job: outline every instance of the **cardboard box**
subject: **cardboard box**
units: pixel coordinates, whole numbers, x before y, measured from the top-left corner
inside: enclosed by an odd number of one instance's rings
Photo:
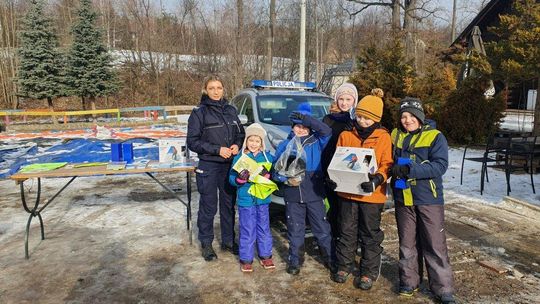
[[[330,177],[337,185],[336,191],[341,192],[368,196],[373,193],[364,193],[359,184],[369,180],[368,173],[372,174],[377,171],[377,162],[373,149],[360,148],[354,147],[337,147],[336,151],[328,168],[328,173]]]
[[[165,163],[180,162],[182,163],[186,161],[185,155],[186,147],[186,143],[185,138],[170,138],[166,139],[158,139],[159,151],[159,162]]]

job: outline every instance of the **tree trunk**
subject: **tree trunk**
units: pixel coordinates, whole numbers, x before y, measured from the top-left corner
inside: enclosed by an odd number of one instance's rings
[[[401,24],[400,20],[401,16],[400,11],[400,0],[393,0],[392,5],[392,29],[394,33],[398,33],[401,29]]]
[[[89,98],[91,106],[91,110],[96,110],[95,101],[95,96],[90,96]],[[95,114],[92,114],[93,122],[95,123],[97,122],[97,118]]]
[[[237,26],[234,57],[235,65],[234,74],[235,72],[234,79],[234,86],[233,90],[234,90],[233,94],[242,87],[243,77],[243,54],[242,49],[243,41],[242,36],[243,38],[244,17],[243,4],[243,0],[236,0],[237,14]]]
[[[537,95],[534,113],[533,131],[533,135],[538,136],[540,136],[540,78],[537,78]]]
[[[405,55],[408,60],[416,59],[415,48],[415,20],[416,12],[417,0],[405,0],[405,9],[403,29],[405,33]],[[416,62],[414,62],[414,66],[416,69]]]
[[[47,97],[48,108],[50,112],[54,112],[53,101],[52,102],[52,97]],[[54,115],[51,116],[54,125],[58,123],[57,119],[58,118]]]
[[[273,54],[274,32],[274,27],[276,19],[275,0],[270,0],[270,21],[268,30],[267,45],[266,67],[265,68],[265,80],[272,80],[272,68]]]

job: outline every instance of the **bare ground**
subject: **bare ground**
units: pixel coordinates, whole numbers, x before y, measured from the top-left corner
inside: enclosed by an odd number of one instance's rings
[[[241,274],[236,258],[229,254],[218,251],[219,260],[209,263],[202,260],[196,240],[196,227],[194,233],[194,245],[189,244],[184,221],[185,209],[144,177],[97,177],[79,179],[77,184],[67,190],[43,212],[46,240],[40,241],[38,221],[33,221],[30,238],[30,260],[24,259],[24,229],[28,217],[21,207],[18,190],[11,181],[0,181],[0,303],[292,303],[434,303],[426,285],[414,298],[405,299],[396,295],[398,243],[393,210],[389,209],[383,215],[383,226],[385,233],[382,275],[370,292],[354,289],[351,278],[346,284],[335,284],[329,278],[329,273],[318,261],[313,238],[307,238],[305,263],[299,276],[293,277],[286,273],[284,259],[288,250],[282,208],[272,208],[272,230],[274,237],[274,253],[277,269],[269,272],[257,266],[252,274]],[[525,208],[526,212],[509,203],[493,206],[447,194],[447,230],[448,242],[455,278],[456,294],[460,303],[540,303],[540,226],[538,210]],[[505,274],[499,274],[478,264],[479,259],[495,261],[511,271]],[[50,196],[59,183],[55,182],[49,187],[45,180],[45,192]],[[193,206],[196,211],[198,197],[195,193]]]

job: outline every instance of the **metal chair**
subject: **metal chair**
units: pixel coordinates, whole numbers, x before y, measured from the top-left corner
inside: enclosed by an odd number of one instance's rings
[[[511,191],[510,184],[510,174],[518,170],[523,170],[530,174],[531,186],[534,194],[536,194],[535,190],[534,181],[534,161],[535,157],[540,155],[540,149],[537,145],[537,136],[531,136],[529,137],[523,137],[518,140],[513,140],[510,145],[510,147],[507,151],[505,158],[507,159],[506,163],[505,172],[507,176],[508,185],[507,188],[507,195]],[[522,165],[516,165],[513,163],[517,158],[521,158],[525,160],[525,163]]]
[[[463,177],[463,173],[465,160],[476,162],[482,162],[482,167],[481,171],[482,173],[482,179],[484,176],[484,172],[487,182],[489,182],[489,178],[487,172],[487,163],[497,162],[501,160],[499,156],[504,153],[508,146],[508,143],[505,139],[505,137],[500,137],[493,134],[489,135],[486,143],[484,152],[482,157],[466,157],[467,150],[471,145],[467,145],[464,150],[462,158],[460,178],[460,185],[462,185]],[[483,179],[481,182],[481,194],[483,191]]]

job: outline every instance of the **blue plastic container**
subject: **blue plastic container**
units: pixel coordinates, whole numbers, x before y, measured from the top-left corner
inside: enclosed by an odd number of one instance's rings
[[[111,143],[111,161],[114,162],[118,162],[123,160],[122,153],[122,148],[121,143]]]
[[[128,163],[132,163],[133,161],[134,156],[133,155],[133,144],[131,143],[122,143],[122,152],[123,160],[127,162]]]

